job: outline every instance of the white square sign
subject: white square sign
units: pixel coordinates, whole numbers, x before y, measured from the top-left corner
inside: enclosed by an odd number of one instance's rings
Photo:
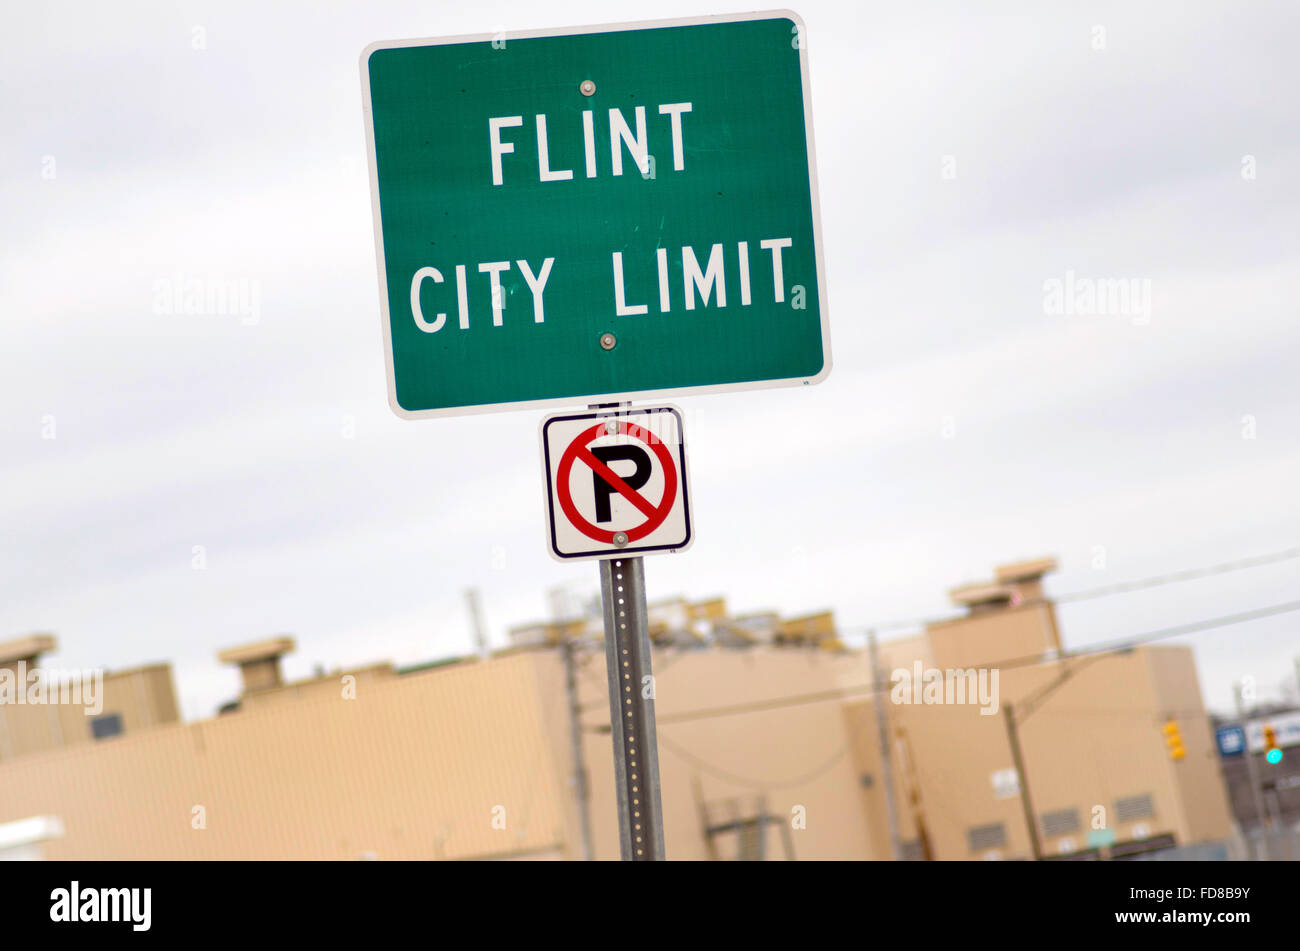
[[[547,416],[540,425],[551,555],[562,561],[684,550],[693,541],[684,437],[681,412],[673,405],[642,408],[618,407],[581,413],[564,413]]]
[[[1013,798],[1020,795],[1020,789],[1019,776],[1017,770],[1013,768],[994,770],[990,775],[995,799],[1002,799]]]

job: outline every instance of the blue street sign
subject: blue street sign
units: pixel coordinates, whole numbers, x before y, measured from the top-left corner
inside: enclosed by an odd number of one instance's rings
[[[1238,756],[1244,752],[1246,745],[1246,736],[1244,728],[1238,725],[1217,728],[1216,733],[1216,740],[1220,755],[1224,757]]]

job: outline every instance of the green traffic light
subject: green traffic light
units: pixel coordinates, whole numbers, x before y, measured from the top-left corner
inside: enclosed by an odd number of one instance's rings
[[[1281,762],[1283,754],[1281,750],[1277,748],[1274,748],[1267,751],[1266,755],[1266,759],[1268,763],[1275,765]]]

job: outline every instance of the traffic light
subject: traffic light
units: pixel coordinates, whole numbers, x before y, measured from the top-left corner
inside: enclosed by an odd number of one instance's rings
[[[1175,720],[1169,719],[1162,729],[1170,758],[1177,761],[1182,759],[1186,756],[1178,724]]]
[[[1276,740],[1276,730],[1270,725],[1263,726],[1263,735],[1266,761],[1270,764],[1275,765],[1281,762],[1282,758],[1282,751],[1278,746]]]

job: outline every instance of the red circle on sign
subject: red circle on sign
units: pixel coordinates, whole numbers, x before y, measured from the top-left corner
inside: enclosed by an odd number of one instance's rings
[[[625,531],[629,543],[643,538],[662,525],[673,505],[677,491],[677,478],[673,457],[661,439],[634,423],[623,421],[619,427],[619,433],[637,438],[650,447],[658,458],[664,471],[664,491],[659,506],[653,506],[634,490],[624,485],[625,492],[616,483],[611,483],[617,491],[647,516],[647,520],[636,528]],[[600,528],[588,521],[578,512],[571,495],[570,480],[573,464],[592,442],[603,436],[616,434],[608,433],[604,422],[578,434],[562,454],[557,472],[557,494],[562,510],[574,528],[591,538],[607,544],[613,544],[615,531]],[[608,468],[593,458],[582,460],[589,465],[594,462],[602,468]],[[610,474],[621,484],[621,479],[610,469]]]

